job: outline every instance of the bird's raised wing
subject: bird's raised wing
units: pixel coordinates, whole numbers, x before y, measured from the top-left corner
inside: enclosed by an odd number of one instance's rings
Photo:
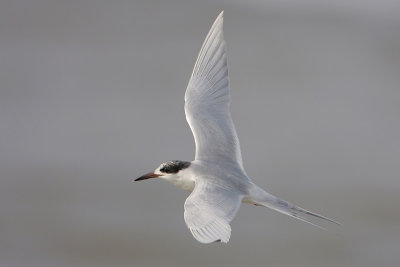
[[[228,164],[244,172],[239,142],[229,109],[230,98],[226,46],[223,36],[223,12],[221,12],[212,26],[203,44],[194,67],[193,72],[186,91],[185,98],[185,108],[186,118],[193,133],[196,145],[196,160],[210,161]]]
[[[231,228],[229,224],[236,214],[240,207],[242,196],[237,192],[232,192],[231,190],[215,184],[200,178],[196,180],[196,184],[194,190],[186,200],[184,206],[185,210],[184,215],[185,222],[193,235],[200,243],[209,243],[219,241],[226,243],[228,242],[231,234]]]

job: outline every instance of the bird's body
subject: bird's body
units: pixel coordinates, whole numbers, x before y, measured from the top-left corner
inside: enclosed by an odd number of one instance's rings
[[[185,94],[185,110],[186,118],[193,133],[196,145],[195,161],[169,161],[160,165],[155,171],[139,177],[136,181],[156,177],[164,179],[184,190],[191,192],[190,196],[186,199],[184,218],[187,225],[193,235],[199,242],[210,243],[215,241],[228,242],[230,237],[231,231],[230,223],[236,214],[242,202],[268,207],[285,214],[315,225],[311,222],[309,216],[337,223],[330,219],[303,209],[278,198],[268,193],[251,181],[244,169],[241,155],[239,142],[229,109],[230,101],[228,69],[225,42],[223,36],[223,12],[221,12],[211,28],[201,49]]]

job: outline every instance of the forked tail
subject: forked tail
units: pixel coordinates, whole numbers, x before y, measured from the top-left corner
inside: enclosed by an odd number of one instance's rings
[[[250,199],[253,204],[264,206],[272,209],[284,214],[295,218],[315,226],[325,230],[324,228],[312,222],[309,218],[316,218],[334,223],[338,225],[342,225],[339,222],[315,213],[309,211],[294,205],[284,200],[278,198],[266,192],[259,187],[255,185],[255,187],[252,191],[249,199]]]

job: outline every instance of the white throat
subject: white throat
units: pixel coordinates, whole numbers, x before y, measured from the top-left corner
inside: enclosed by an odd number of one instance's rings
[[[195,186],[195,182],[191,177],[191,176],[187,170],[183,170],[175,174],[171,175],[167,175],[164,177],[163,178],[170,182],[177,187],[183,190],[187,191],[192,192]]]

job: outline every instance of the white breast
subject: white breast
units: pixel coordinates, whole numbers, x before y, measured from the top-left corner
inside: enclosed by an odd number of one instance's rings
[[[192,180],[190,179],[181,178],[171,181],[174,185],[181,189],[185,190],[186,191],[192,192],[195,186],[195,182]]]

